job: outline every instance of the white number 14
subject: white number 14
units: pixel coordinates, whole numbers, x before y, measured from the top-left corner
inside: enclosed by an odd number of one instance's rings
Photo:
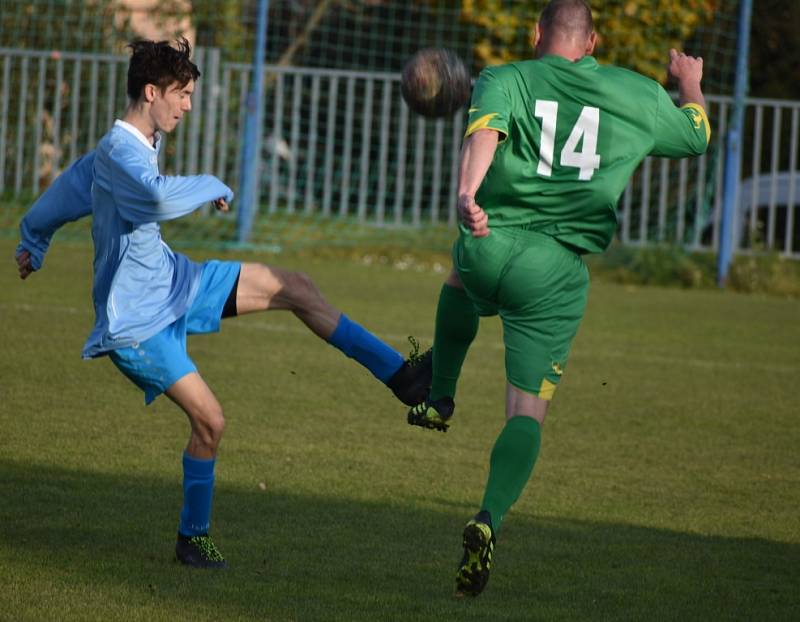
[[[599,109],[595,107],[584,106],[579,117],[570,134],[561,152],[560,166],[579,168],[579,180],[588,181],[592,179],[595,170],[600,168],[600,155],[596,153],[599,124]],[[535,104],[535,116],[542,119],[542,125],[539,160],[537,171],[539,175],[548,177],[552,175],[558,107],[558,102],[546,100],[537,100]],[[581,150],[576,150],[582,138]]]

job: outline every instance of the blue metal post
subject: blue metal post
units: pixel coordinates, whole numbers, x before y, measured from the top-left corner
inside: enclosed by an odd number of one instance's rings
[[[256,206],[256,188],[261,149],[261,138],[263,127],[260,104],[264,94],[264,83],[263,74],[268,14],[268,0],[258,0],[257,25],[257,33],[254,56],[252,80],[246,103],[247,109],[243,139],[240,178],[237,236],[238,243],[245,243],[249,241]]]
[[[721,227],[717,269],[717,282],[720,287],[725,287],[731,262],[733,258],[736,214],[737,192],[739,182],[741,154],[742,130],[746,96],[748,88],[748,70],[750,29],[752,10],[752,0],[740,0],[737,60],[733,113],[727,136]]]

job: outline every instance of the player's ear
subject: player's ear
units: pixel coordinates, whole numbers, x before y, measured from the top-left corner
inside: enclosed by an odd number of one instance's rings
[[[587,41],[585,53],[587,55],[592,55],[596,46],[598,38],[596,32],[592,31]]]
[[[534,25],[532,33],[532,43],[535,51],[541,40],[541,32],[540,23],[537,21]]]
[[[148,103],[152,103],[156,96],[156,89],[157,89],[156,85],[147,83],[143,89],[143,95],[144,101]]]

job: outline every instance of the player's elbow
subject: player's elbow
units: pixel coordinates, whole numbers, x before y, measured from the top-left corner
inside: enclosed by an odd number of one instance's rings
[[[175,197],[171,196],[165,183],[162,177],[158,177],[147,189],[147,198],[151,208],[153,217],[157,220],[162,220],[169,219],[173,213],[179,211],[180,205],[176,205]]]
[[[701,156],[707,152],[710,144],[710,140],[700,140],[694,142],[690,148],[692,156]]]

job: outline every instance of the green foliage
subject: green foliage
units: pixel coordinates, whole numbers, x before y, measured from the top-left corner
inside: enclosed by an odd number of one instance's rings
[[[630,68],[658,80],[664,80],[667,52],[670,47],[682,47],[700,25],[711,22],[721,0],[618,0],[614,2],[601,2],[593,0],[592,5],[595,28],[601,38],[596,54],[600,60]],[[475,45],[475,52],[481,65],[497,64],[531,57],[533,45],[533,31],[537,16],[545,4],[544,0],[533,3],[502,0],[462,0],[462,19],[483,28],[484,34]]]
[[[712,253],[690,253],[678,247],[670,246],[647,248],[625,247],[617,244],[602,255],[591,256],[588,261],[594,277],[625,284],[675,286],[686,288],[716,288],[716,255]],[[739,255],[735,257],[730,270],[727,286],[734,291],[746,293],[761,293],[779,296],[800,297],[800,262],[773,253],[764,255]]]
[[[231,61],[243,61],[250,62],[251,51],[249,45],[249,41],[254,35],[251,20],[251,8],[250,3],[239,0],[217,0],[213,2],[194,2],[187,16],[192,18],[192,24],[196,31],[196,45],[225,49],[225,59]]]
[[[796,35],[800,30],[800,2],[787,2],[783,0],[760,0],[755,3],[752,19],[750,67],[750,94],[759,97],[794,99],[800,99],[800,80],[786,78],[796,74],[797,60],[800,56],[800,38]]]
[[[121,0],[47,0],[3,0],[0,9],[0,46],[18,48],[97,52],[120,51],[132,35],[129,28],[131,12]]]
[[[681,49],[701,24],[710,22],[719,6],[719,0],[627,0],[619,3],[602,3],[602,10],[597,2],[593,3],[597,29],[601,36],[598,55],[601,60],[630,68],[660,81],[664,81],[667,52],[672,47]]]
[[[270,3],[266,52],[268,62],[305,66],[399,72],[407,58],[423,46],[447,46],[467,60],[473,73],[487,64],[531,57],[531,28],[546,0],[277,0]],[[0,46],[79,51],[120,52],[135,32],[130,28],[142,18],[165,37],[183,34],[193,37],[198,45],[221,48],[225,60],[248,62],[252,57],[256,26],[255,0],[165,0],[143,4],[134,12],[121,0],[3,0],[0,6]],[[595,18],[601,37],[598,57],[662,79],[667,47],[687,45],[706,59],[706,86],[717,92],[729,91],[735,46],[736,0],[594,0]],[[754,38],[753,48],[774,50],[776,42],[790,37],[796,12],[793,8],[788,21],[782,21],[783,12],[777,9],[755,13],[755,21],[766,35]],[[764,65],[769,75],[789,75],[773,68],[790,61],[778,59],[770,52]],[[764,72],[754,69],[754,85]],[[780,37],[774,33],[773,24],[780,28]]]
[[[714,285],[715,279],[714,255],[708,254],[691,254],[678,247],[668,246],[646,248],[628,247],[616,244],[603,254],[589,257],[587,261],[594,275],[619,283],[645,285],[676,286],[687,288],[709,287]]]
[[[766,255],[752,255],[736,257],[731,267],[729,275],[729,284],[734,290],[751,293],[767,293],[785,296],[800,297],[800,262],[790,260],[773,253]]]

